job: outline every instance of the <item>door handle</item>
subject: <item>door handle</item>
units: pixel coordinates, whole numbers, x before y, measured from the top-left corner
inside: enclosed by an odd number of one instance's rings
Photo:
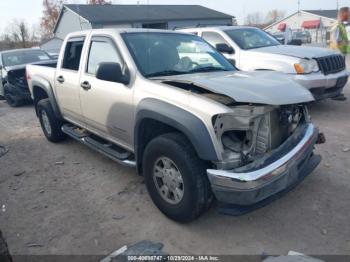
[[[58,82],[62,84],[65,80],[63,76],[58,76],[57,79]]]
[[[81,83],[81,87],[85,90],[87,91],[87,90],[91,89],[91,86],[89,82],[87,81],[83,81],[85,82]]]

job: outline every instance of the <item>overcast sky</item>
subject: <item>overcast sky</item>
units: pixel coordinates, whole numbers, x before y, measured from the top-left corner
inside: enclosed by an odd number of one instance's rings
[[[265,13],[272,9],[280,9],[286,11],[287,14],[297,11],[298,5],[298,0],[139,0],[115,0],[114,3],[129,4],[135,4],[139,2],[143,4],[198,4],[230,14],[237,17],[239,23],[243,22],[245,17],[248,13],[259,12]],[[0,35],[6,27],[6,25],[16,18],[20,20],[23,19],[31,25],[36,23],[38,26],[42,12],[42,0],[0,0],[0,16],[1,20],[0,27]],[[335,9],[337,0],[300,0],[301,4],[301,9]],[[350,6],[350,0],[339,0],[339,6]],[[69,3],[85,3],[87,0],[70,0]]]

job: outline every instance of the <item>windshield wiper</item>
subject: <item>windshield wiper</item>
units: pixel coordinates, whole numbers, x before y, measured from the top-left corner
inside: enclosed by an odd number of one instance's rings
[[[166,70],[158,72],[147,74],[146,73],[146,77],[151,77],[164,76],[175,75],[186,74],[187,72],[180,71],[174,70]]]
[[[190,71],[191,73],[200,72],[206,72],[221,71],[229,71],[223,68],[211,66],[206,66],[208,67],[202,67],[196,68]]]

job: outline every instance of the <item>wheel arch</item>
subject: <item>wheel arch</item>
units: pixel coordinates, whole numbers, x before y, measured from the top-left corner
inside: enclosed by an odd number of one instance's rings
[[[54,112],[57,118],[62,119],[62,115],[58,106],[53,90],[51,85],[47,80],[43,79],[33,79],[32,82],[33,89],[32,93],[36,114],[38,114],[37,109],[37,105],[40,100],[48,98],[49,99],[52,106]]]
[[[134,138],[135,157],[136,157],[138,171],[141,173],[142,169],[142,158],[144,150],[149,142],[155,137],[168,132],[180,132],[187,138],[192,145],[200,159],[210,161],[218,161],[218,157],[213,143],[209,133],[203,121],[191,113],[174,105],[152,98],[149,98],[141,101],[137,108],[136,115]]]

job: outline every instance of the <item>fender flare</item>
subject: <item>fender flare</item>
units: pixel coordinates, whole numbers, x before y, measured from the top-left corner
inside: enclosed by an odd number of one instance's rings
[[[211,137],[203,121],[191,113],[183,109],[168,103],[152,98],[146,98],[139,103],[136,110],[134,140],[136,157],[138,155],[139,145],[143,144],[139,139],[140,125],[142,120],[149,119],[155,120],[177,129],[185,135],[191,142],[199,157],[203,160],[214,161],[218,161],[218,157]]]
[[[36,78],[32,80],[33,93],[32,91],[33,100],[36,101],[35,99],[35,95],[34,93],[35,87],[38,87],[44,90],[46,93],[49,99],[52,106],[54,112],[57,118],[62,119],[63,119],[61,112],[57,103],[53,89],[49,81],[43,78],[39,77],[34,77]]]

